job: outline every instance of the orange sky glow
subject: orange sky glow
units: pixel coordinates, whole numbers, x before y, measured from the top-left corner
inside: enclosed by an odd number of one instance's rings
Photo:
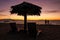
[[[35,16],[37,15],[33,16],[35,15],[31,16],[29,16],[31,15],[27,16],[27,20],[60,20],[60,15],[59,14],[60,12],[50,13],[46,12],[42,12],[40,16]],[[1,15],[0,18],[1,19],[7,19],[20,20],[24,20],[24,17],[22,16],[20,16],[16,14],[10,14],[10,12],[6,12],[5,13],[8,14],[9,13],[9,15]],[[4,12],[3,13],[4,14]]]

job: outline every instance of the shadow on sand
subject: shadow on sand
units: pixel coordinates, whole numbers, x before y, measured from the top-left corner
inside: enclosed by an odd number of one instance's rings
[[[0,35],[0,40],[60,40],[60,25],[37,25],[37,26],[39,26],[39,29],[42,30],[42,32],[38,32],[35,27],[36,27],[36,24],[35,23],[33,23],[34,25],[32,25],[32,23],[30,24],[29,22],[28,25],[29,27],[28,27],[28,31],[25,30],[21,30],[19,32],[17,31],[16,24],[15,23],[10,23],[11,30],[8,33]],[[37,35],[37,34],[39,34]],[[33,26],[33,27],[32,26]],[[31,29],[31,30],[30,30]]]

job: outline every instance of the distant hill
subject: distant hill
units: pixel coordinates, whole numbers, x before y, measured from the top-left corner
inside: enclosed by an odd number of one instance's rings
[[[18,24],[24,24],[24,21],[23,20],[19,20],[9,19],[2,19],[1,18],[0,23],[7,22],[16,22]],[[27,22],[36,22],[36,24],[45,24],[45,20],[27,20]],[[60,25],[60,20],[49,20],[49,24]]]

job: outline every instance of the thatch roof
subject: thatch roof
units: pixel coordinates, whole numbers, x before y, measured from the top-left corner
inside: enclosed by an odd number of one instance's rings
[[[30,15],[40,15],[41,11],[42,8],[38,6],[27,2],[24,2],[22,3],[11,7],[12,9],[11,13],[18,13],[18,15],[23,15],[25,14]]]

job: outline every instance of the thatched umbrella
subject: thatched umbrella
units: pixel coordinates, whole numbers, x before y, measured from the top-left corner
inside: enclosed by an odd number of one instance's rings
[[[17,14],[20,15],[24,16],[24,30],[26,30],[27,19],[27,15],[40,15],[41,11],[42,8],[33,4],[27,2],[23,2],[23,3],[13,6],[11,6],[12,10],[11,9],[11,14],[15,13],[19,13]]]

